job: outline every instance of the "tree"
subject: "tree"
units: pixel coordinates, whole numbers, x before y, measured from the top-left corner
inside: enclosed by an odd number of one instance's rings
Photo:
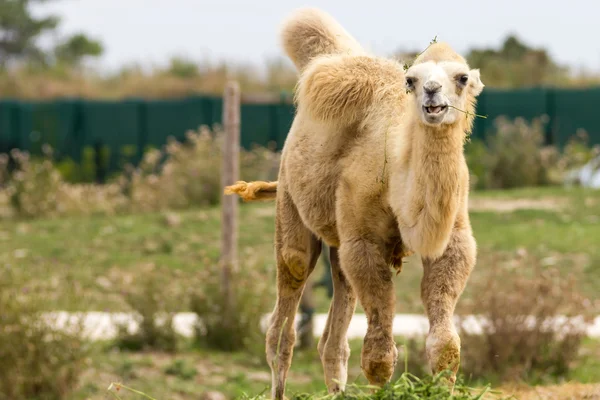
[[[568,69],[557,64],[548,53],[546,49],[530,47],[519,39],[516,35],[509,35],[498,49],[494,48],[473,49],[468,52],[466,58],[471,67],[480,69],[486,86],[491,87],[501,87],[508,88],[563,84],[568,82],[570,78]],[[423,49],[416,51],[397,50],[393,55],[398,61],[410,65]]]
[[[55,31],[60,22],[60,18],[56,16],[36,17],[32,15],[30,8],[32,4],[45,2],[50,0],[0,0],[0,66],[4,66],[13,61],[22,61],[48,63],[53,60],[62,62],[79,63],[85,56],[100,56],[103,51],[102,44],[80,33],[66,39],[55,48],[53,52],[46,53],[38,45],[38,40],[44,34]]]
[[[514,35],[509,35],[499,49],[488,48],[471,50],[467,55],[467,59],[470,66],[481,69],[486,85],[497,87],[522,87],[560,84],[568,79],[568,70],[558,64],[551,58],[546,49],[529,47]]]
[[[55,16],[36,18],[31,15],[29,8],[30,3],[45,1],[43,0],[0,0],[0,65],[4,65],[11,60],[27,59],[33,59],[39,61],[43,60],[44,56],[42,51],[36,44],[36,40],[42,33],[56,29],[59,19]]]
[[[55,55],[58,61],[71,65],[78,65],[86,57],[99,57],[103,52],[103,47],[100,42],[90,39],[85,34],[80,33],[72,36],[62,43],[57,46],[55,50]]]

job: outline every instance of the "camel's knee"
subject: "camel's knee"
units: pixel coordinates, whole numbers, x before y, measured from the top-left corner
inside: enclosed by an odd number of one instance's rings
[[[361,366],[364,373],[370,383],[376,385],[382,385],[389,381],[393,374],[397,360],[398,352],[392,337],[382,336],[376,337],[367,335],[365,339],[361,357]]]
[[[293,248],[286,248],[281,250],[280,255],[280,261],[278,271],[278,278],[280,291],[280,295],[290,294],[303,287],[309,276],[311,271],[311,263],[309,251],[304,251]]]

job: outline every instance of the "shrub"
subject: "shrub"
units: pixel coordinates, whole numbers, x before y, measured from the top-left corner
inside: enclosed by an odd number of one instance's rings
[[[588,144],[589,137],[585,131],[581,130],[575,136],[571,137],[565,146],[564,150],[560,157],[557,156],[555,172],[557,179],[569,184],[581,184],[580,180],[581,176],[578,169],[589,163],[592,159],[597,159],[600,154],[600,146],[598,145],[591,147]],[[590,173],[598,168],[598,164],[596,161],[596,166],[591,166]]]
[[[111,215],[124,210],[127,200],[119,186],[115,184],[102,185],[86,184],[70,184],[64,181],[51,159],[51,152],[47,149],[44,157],[33,159],[28,153],[14,150],[11,153],[11,158],[14,162],[14,166],[9,166],[8,157],[0,158],[0,167],[3,187],[0,191],[0,202],[5,210],[1,216],[6,218],[16,216],[29,218],[47,216],[52,217],[77,214],[82,215],[98,214]]]
[[[57,199],[59,188],[62,182],[62,178],[60,174],[54,167],[49,158],[42,160],[30,160],[29,154],[17,150],[13,150],[10,155],[15,162],[16,170],[12,174],[8,182],[9,186],[4,190],[7,190],[11,199],[11,203],[17,214],[27,217],[39,215],[47,215],[55,212],[58,207]]]
[[[490,186],[489,182],[488,163],[489,163],[488,156],[488,149],[486,145],[482,140],[472,139],[465,146],[465,157],[469,167],[470,177],[470,184],[471,188],[483,189]]]
[[[471,176],[471,187],[479,189],[500,189],[533,186],[540,186],[550,184],[562,184],[569,170],[582,166],[594,157],[600,153],[600,146],[590,147],[588,144],[587,133],[580,131],[572,137],[561,152],[556,146],[546,146],[544,139],[544,122],[543,118],[527,123],[523,118],[518,118],[512,121],[502,117],[495,121],[496,131],[488,136],[487,144],[480,140],[474,139],[465,145],[465,155]]]
[[[488,164],[489,184],[490,188],[508,188],[544,185],[550,183],[547,175],[548,165],[544,165],[544,158],[542,154],[544,139],[543,125],[541,120],[536,120],[529,124],[524,120],[518,117],[513,123],[504,118],[499,118],[496,122],[497,131],[488,138],[489,154]]]
[[[183,208],[195,205],[213,205],[219,202],[222,192],[220,177],[222,132],[217,128],[214,132],[203,126],[198,132],[191,131],[186,134],[186,141],[182,143],[171,138],[163,151],[152,149],[148,150],[137,168],[130,166],[110,183],[102,185],[66,182],[51,157],[51,152],[47,149],[43,158],[32,159],[27,152],[13,151],[11,155],[15,165],[10,165],[8,156],[0,157],[0,217],[47,217],[96,214],[107,215],[131,211],[138,212]],[[240,150],[241,179],[253,179],[272,180],[276,178],[280,155],[268,148],[256,147],[250,151]],[[87,170],[78,175],[73,173],[74,165],[64,160],[59,166],[72,181],[77,181]]]
[[[473,296],[477,301],[464,306],[468,302],[463,302],[462,312],[483,317],[480,321],[482,335],[472,331],[471,321],[464,319],[460,323],[463,354],[461,369],[465,374],[478,378],[496,376],[503,379],[535,381],[543,377],[561,377],[567,374],[571,364],[576,358],[591,317],[591,302],[579,294],[576,283],[572,277],[561,276],[556,269],[542,266],[536,259],[527,259],[519,266],[508,268],[494,263],[488,276],[470,284],[473,289]],[[522,267],[529,264],[529,268]]]
[[[14,283],[13,274],[9,267],[0,268],[0,359],[2,364],[0,376],[0,400],[64,399],[77,383],[86,361],[88,350],[81,336],[81,325],[76,321],[70,321],[60,331],[51,327],[58,322],[58,317],[45,315],[43,319],[41,313],[43,299],[35,297],[20,286]]]
[[[93,147],[87,146],[81,150],[81,159],[79,163],[69,158],[65,158],[56,163],[56,167],[65,181],[71,183],[89,183],[95,181],[97,172],[96,157],[96,151]],[[104,168],[108,163],[108,155],[106,150],[100,155]]]
[[[559,168],[564,171],[579,167],[587,163],[600,154],[600,146],[598,145],[592,146],[594,147],[589,146],[589,136],[585,130],[578,130],[576,134],[571,137],[565,146],[559,161]]]
[[[249,257],[245,257],[243,264],[231,277],[231,285],[232,291],[231,306],[226,313],[227,303],[225,296],[221,289],[221,272],[218,265],[206,266],[198,277],[191,296],[191,309],[198,315],[198,323],[196,327],[196,341],[200,346],[227,351],[241,350],[263,352],[264,348],[263,335],[261,328],[263,315],[273,307],[275,295],[275,283],[271,280],[264,277],[274,276],[273,265],[260,265]]]
[[[144,156],[139,168],[133,169],[121,179],[121,183],[126,189],[133,207],[138,210],[153,210],[183,208],[192,205],[213,205],[218,203],[221,197],[221,151],[223,135],[218,126],[214,132],[203,126],[198,132],[190,131],[186,133],[186,141],[182,143],[171,139],[163,152],[156,150],[150,150]],[[240,169],[243,179],[272,179],[276,176],[279,156],[268,149],[258,147],[250,151],[240,151]]]
[[[178,338],[173,325],[173,319],[178,306],[181,302],[181,297],[185,295],[185,289],[175,287],[168,282],[173,281],[167,272],[158,270],[150,264],[143,267],[133,282],[122,289],[122,295],[135,314],[135,318],[138,324],[138,329],[132,333],[125,324],[118,325],[118,333],[115,343],[118,348],[126,350],[138,351],[143,350],[158,350],[172,352],[177,349]]]

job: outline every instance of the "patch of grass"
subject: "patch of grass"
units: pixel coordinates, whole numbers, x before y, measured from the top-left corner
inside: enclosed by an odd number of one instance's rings
[[[183,288],[200,271],[207,270],[218,262],[220,247],[220,208],[192,209],[175,213],[153,213],[106,217],[97,216],[0,222],[0,265],[18,265],[15,274],[16,284],[45,296],[45,304],[49,309],[125,311],[131,310],[121,293],[121,286],[132,285],[141,266],[152,264],[169,271],[168,281]],[[600,248],[596,243],[600,233],[600,203],[597,190],[546,188],[528,189],[501,191],[477,191],[472,193],[471,198],[500,200],[560,198],[567,202],[564,208],[555,210],[519,210],[511,212],[471,211],[471,218],[478,247],[478,264],[471,278],[476,280],[491,258],[500,256],[507,260],[517,260],[516,254],[524,251],[547,263],[553,263],[566,274],[581,270],[584,293],[595,299],[600,298],[596,289],[600,283]],[[240,207],[239,258],[251,258],[268,271],[274,268],[273,244],[275,206],[271,203],[258,204],[244,204]],[[397,312],[423,313],[419,290],[422,269],[417,256],[410,257],[402,272],[395,280],[397,291]],[[326,312],[330,306],[324,287],[314,289],[317,312]],[[321,262],[311,277],[311,283],[320,280],[325,270]],[[178,224],[168,223],[173,214],[177,216]],[[263,276],[274,284],[275,276]],[[470,296],[468,284],[464,297]],[[179,306],[186,309],[187,305],[182,301]]]
[[[527,209],[510,212],[470,212],[471,219],[478,246],[478,264],[472,276],[477,280],[477,270],[484,267],[491,257],[500,256],[509,261],[516,262],[525,254],[538,258],[543,265],[556,267],[566,275],[576,273],[581,279],[583,293],[595,300],[599,299],[597,288],[600,283],[600,275],[598,271],[600,264],[600,248],[596,244],[600,234],[600,202],[598,198],[600,192],[592,190],[545,188],[495,192],[477,192],[474,196],[489,197],[506,200],[527,198],[531,199],[558,198],[568,201],[564,206],[555,210],[541,210]]]
[[[459,379],[456,384],[453,391],[447,386],[444,382],[448,376],[449,372],[443,372],[435,376],[423,378],[419,378],[409,373],[403,373],[395,382],[391,382],[381,388],[375,387],[368,385],[361,385],[353,384],[348,386],[345,392],[337,395],[329,395],[323,392],[319,393],[295,393],[289,398],[294,400],[321,399],[341,399],[356,400],[365,399],[382,400],[386,399],[409,400],[417,399],[430,400],[481,400],[486,394],[491,392],[489,386],[482,389],[471,388],[467,386]],[[258,400],[269,399],[266,395],[262,394],[257,396],[243,396],[242,399],[247,400]]]
[[[47,319],[42,318],[40,311],[44,299],[36,294],[24,290],[15,285],[12,279],[14,269],[2,266],[0,270],[0,358],[2,365],[0,369],[0,400],[46,399],[50,400],[66,398],[77,384],[88,360],[88,345],[82,338],[82,326],[79,320],[64,321],[64,330],[54,329],[49,323],[57,323],[59,319],[53,316]]]
[[[220,210],[216,207],[203,209],[195,209],[178,213],[182,223],[172,226],[166,223],[166,215],[162,213],[153,213],[112,217],[73,217],[58,219],[43,219],[25,222],[10,222],[4,221],[0,223],[0,265],[19,266],[15,273],[15,283],[46,296],[46,304],[49,309],[114,311],[130,309],[121,292],[122,286],[132,285],[141,266],[153,264],[159,269],[171,270],[175,276],[169,276],[170,283],[186,283],[190,277],[207,266],[217,264],[220,250]],[[274,265],[272,243],[274,232],[273,213],[263,207],[250,205],[240,208],[240,255],[258,254],[264,263]]]
[[[599,339],[585,338],[582,343],[578,360],[574,364],[568,378],[574,381],[582,383],[598,383],[600,375],[600,343]]]
[[[428,400],[480,400],[488,393],[493,394],[488,385],[482,389],[471,388],[467,386],[459,379],[453,389],[447,386],[446,381],[450,373],[448,370],[435,376],[422,379],[408,373],[403,373],[397,381],[391,382],[380,388],[368,385],[361,385],[353,384],[348,386],[345,392],[335,395],[330,395],[324,392],[318,393],[295,393],[289,398],[293,400],[322,399],[341,399],[356,400],[365,399],[382,400],[386,399],[409,400],[417,399]],[[148,399],[155,400],[151,396],[143,392],[118,383],[112,383],[107,390],[114,391],[125,390],[136,394]],[[250,396],[246,394],[236,397],[242,400],[265,400],[269,398],[263,392],[256,396]],[[240,375],[237,380],[246,381],[245,375]]]
[[[582,341],[586,336],[585,332],[596,315],[591,302],[580,294],[576,276],[561,277],[555,267],[543,266],[537,260],[527,257],[522,262],[530,268],[513,268],[510,264],[492,263],[484,273],[487,277],[472,283],[471,288],[477,301],[463,302],[459,308],[459,314],[480,315],[489,321],[483,325],[481,334],[470,334],[467,322],[462,320],[460,332],[462,349],[463,347],[461,369],[464,373],[487,382],[490,377],[497,377],[501,381],[524,381],[533,383],[553,382],[568,377],[579,355]],[[553,321],[554,329],[548,329],[551,320],[559,315],[566,317],[564,321]],[[581,318],[576,322],[570,319]]]
[[[178,338],[173,325],[173,320],[178,304],[177,297],[179,287],[171,285],[168,272],[158,272],[152,264],[140,270],[133,283],[121,289],[127,303],[135,313],[135,318],[139,324],[136,332],[130,332],[126,323],[118,326],[118,333],[115,344],[119,349],[136,351],[151,349],[173,352],[177,350]]]
[[[204,392],[215,391],[222,393],[229,399],[252,396],[262,393],[268,396],[271,379],[269,367],[264,364],[264,357],[243,352],[224,353],[198,349],[190,343],[177,354],[158,352],[129,353],[116,351],[109,345],[101,343],[94,345],[94,350],[90,357],[90,364],[83,374],[77,390],[68,398],[77,400],[101,398],[111,382],[118,382],[148,394],[157,399],[197,400]],[[287,392],[289,397],[302,393],[311,393],[317,398],[325,389],[322,367],[315,347],[304,351],[295,351],[288,379]],[[582,354],[567,379],[595,383],[600,373],[600,366],[594,367],[594,357],[598,357],[598,340],[587,340],[583,345]],[[360,352],[363,341],[354,339],[350,341],[351,353],[349,364],[349,383],[364,388],[368,383],[360,370]],[[423,343],[419,342],[409,346],[408,372],[426,382],[430,382],[423,370],[422,362],[418,353]],[[479,393],[487,385],[481,380],[472,380],[466,375],[462,386],[480,388],[474,392]],[[398,381],[404,373],[403,353],[401,348],[401,353],[393,380]],[[516,389],[512,386],[498,386],[507,397]],[[198,372],[190,379],[179,372],[190,369]],[[502,396],[488,392],[483,399],[496,399]],[[121,398],[140,398],[135,395],[119,392]],[[398,345],[404,344],[405,338],[397,337],[396,341]]]
[[[184,380],[192,380],[198,373],[196,367],[190,364],[183,359],[175,359],[164,371],[166,375],[172,375]]]

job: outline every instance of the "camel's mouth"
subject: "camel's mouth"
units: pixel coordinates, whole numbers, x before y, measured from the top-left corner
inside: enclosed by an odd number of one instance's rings
[[[441,105],[437,106],[423,106],[423,108],[426,114],[432,115],[436,115],[441,113],[445,111],[448,107],[447,105]]]

